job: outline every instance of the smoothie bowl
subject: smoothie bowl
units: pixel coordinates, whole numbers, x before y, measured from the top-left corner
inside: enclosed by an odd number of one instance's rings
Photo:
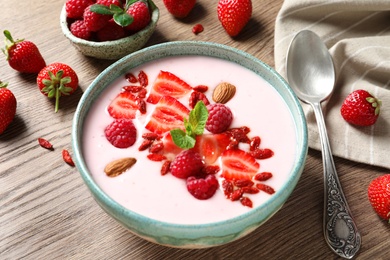
[[[255,230],[281,208],[295,187],[303,170],[308,149],[306,121],[298,100],[285,81],[271,68],[257,59],[242,51],[214,43],[185,41],[165,43],[146,48],[125,57],[110,66],[95,79],[82,96],[74,117],[72,133],[72,142],[76,165],[83,179],[97,202],[108,214],[133,233],[149,241],[167,246],[185,248],[201,248],[221,245],[235,240]]]

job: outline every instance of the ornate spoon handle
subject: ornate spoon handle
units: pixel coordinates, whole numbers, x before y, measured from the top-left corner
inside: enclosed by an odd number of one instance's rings
[[[361,244],[361,236],[353,219],[337,175],[330,147],[324,119],[323,116],[320,103],[312,103],[318,126],[322,149],[322,156],[324,167],[324,205],[323,230],[326,242],[335,253],[344,258],[349,259],[353,258],[359,249]]]

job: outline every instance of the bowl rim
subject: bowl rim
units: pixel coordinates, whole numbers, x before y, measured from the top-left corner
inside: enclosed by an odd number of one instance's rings
[[[113,46],[119,46],[125,43],[131,42],[141,35],[146,34],[151,30],[153,30],[157,23],[159,19],[159,9],[152,0],[147,0],[151,7],[152,12],[151,13],[151,21],[146,27],[139,31],[133,34],[126,37],[111,41],[105,41],[101,42],[95,41],[90,41],[83,39],[77,37],[72,34],[68,26],[66,14],[66,4],[63,5],[60,15],[60,26],[63,33],[65,37],[75,44],[86,46],[100,47]]]
[[[268,208],[272,208],[269,215],[259,223],[261,224],[278,211],[283,205],[294,189],[300,177],[304,167],[308,150],[308,136],[306,120],[302,107],[297,97],[284,78],[271,67],[255,57],[245,52],[235,48],[221,44],[209,42],[195,41],[172,41],[158,44],[139,50],[124,57],[109,66],[96,77],[83,94],[80,100],[73,118],[72,135],[72,146],[76,165],[81,176],[93,195],[104,201],[106,205],[102,205],[98,202],[101,207],[107,206],[121,213],[121,217],[138,220],[147,223],[152,223],[159,226],[163,225],[169,228],[184,228],[190,230],[196,230],[200,228],[215,228],[228,225],[255,215]],[[89,96],[94,94],[93,92],[100,81],[106,80],[105,84],[93,100],[97,98],[111,82],[125,72],[119,68],[124,66],[127,70],[148,62],[155,59],[150,53],[162,52],[160,58],[181,55],[199,55],[199,53],[191,50],[201,48],[209,54],[202,53],[201,56],[210,56],[233,61],[229,55],[223,58],[212,53],[215,50],[223,50],[240,58],[249,59],[251,63],[261,67],[267,71],[278,81],[293,103],[297,117],[292,116],[296,127],[297,140],[298,140],[296,157],[288,179],[284,183],[266,202],[241,215],[225,220],[213,222],[197,224],[180,224],[162,221],[145,216],[124,207],[109,197],[95,182],[88,169],[83,157],[81,143],[82,131],[84,120],[79,119],[88,113],[89,108],[86,106]],[[115,74],[113,79],[109,80],[112,70],[118,70]],[[176,53],[167,54],[166,49]],[[130,62],[132,59],[139,60],[139,62]],[[179,44],[180,48],[176,48]],[[285,98],[282,97],[285,103]],[[112,216],[115,218],[119,216]]]

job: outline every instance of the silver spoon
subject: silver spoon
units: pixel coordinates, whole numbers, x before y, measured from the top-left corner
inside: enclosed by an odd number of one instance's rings
[[[355,223],[351,215],[350,210],[340,184],[335,167],[330,146],[324,119],[321,107],[321,102],[329,98],[333,90],[335,81],[335,71],[333,62],[326,46],[316,34],[307,30],[303,30],[296,35],[289,46],[286,65],[287,77],[290,85],[300,100],[309,104],[313,108],[318,126],[321,143],[324,174],[324,205],[323,230],[326,242],[335,253],[344,258],[351,259],[356,254],[360,247],[361,241],[361,237],[358,231]]]

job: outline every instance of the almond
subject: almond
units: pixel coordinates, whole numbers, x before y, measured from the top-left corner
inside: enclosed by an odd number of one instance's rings
[[[221,103],[224,104],[228,102],[234,96],[236,91],[236,87],[235,86],[231,84],[226,82],[222,82],[215,88],[212,97],[213,101],[217,103]]]
[[[104,172],[110,177],[115,177],[121,174],[132,167],[136,162],[136,159],[134,158],[127,157],[125,158],[120,158],[122,159],[115,160],[106,165]]]

